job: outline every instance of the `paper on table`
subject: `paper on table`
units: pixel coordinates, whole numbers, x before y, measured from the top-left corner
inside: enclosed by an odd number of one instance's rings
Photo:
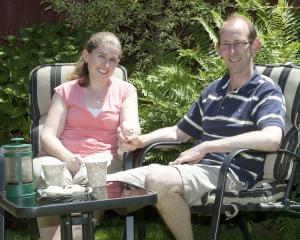
[[[62,196],[71,196],[75,194],[78,194],[88,192],[92,192],[92,190],[91,188],[87,188],[79,185],[69,185],[65,187],[57,186],[50,186],[45,189],[38,189],[39,194],[43,197],[47,197]]]

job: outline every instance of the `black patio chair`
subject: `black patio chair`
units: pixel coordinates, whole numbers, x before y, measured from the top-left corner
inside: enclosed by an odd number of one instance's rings
[[[273,81],[277,82],[282,89],[286,100],[286,105],[287,109],[285,121],[286,125],[285,130],[285,135],[279,150],[276,152],[267,154],[265,159],[263,179],[250,189],[244,190],[237,193],[224,191],[225,186],[226,176],[231,160],[238,154],[243,154],[248,151],[254,151],[249,149],[241,149],[229,154],[222,165],[218,181],[217,189],[203,197],[201,206],[191,206],[191,210],[192,214],[208,215],[212,216],[210,239],[214,240],[218,239],[220,220],[221,214],[224,213],[238,219],[239,225],[245,240],[250,240],[250,234],[244,216],[246,212],[266,211],[283,212],[300,216],[300,202],[295,202],[291,200],[291,195],[295,188],[296,181],[299,176],[299,166],[300,158],[299,141],[300,137],[299,133],[300,121],[300,65],[288,64],[271,65],[267,64],[256,66],[259,73],[271,77]],[[131,153],[131,167],[135,167],[144,165],[145,157],[150,151],[167,148],[175,148],[184,146],[191,147],[192,143],[168,142],[157,142]],[[145,226],[142,230],[145,237]]]
[[[74,69],[75,65],[74,63],[57,63],[53,64],[47,64],[41,65],[33,69],[30,74],[30,98],[31,120],[31,142],[32,146],[33,158],[37,157],[41,147],[40,142],[40,132],[42,128],[46,118],[50,105],[52,97],[54,93],[54,88],[67,80]],[[133,215],[127,215],[126,218],[126,222],[124,234],[124,239],[132,239],[134,234],[134,219]],[[124,66],[118,65],[113,74],[113,77],[127,82],[127,71]],[[87,223],[85,214],[81,216],[72,216],[72,221],[74,225],[83,225]]]

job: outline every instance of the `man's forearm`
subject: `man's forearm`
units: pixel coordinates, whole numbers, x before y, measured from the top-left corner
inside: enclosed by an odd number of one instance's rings
[[[256,150],[269,151],[276,151],[280,144],[282,136],[282,130],[278,127],[268,127],[268,128],[258,131],[251,132],[231,137],[217,140],[208,142],[205,143],[208,150],[208,152],[230,152],[239,149],[244,148],[248,148]]]
[[[186,141],[190,138],[176,127],[178,126],[171,126],[173,127],[168,127],[159,129],[154,131],[147,134],[141,135],[139,136],[140,146],[141,147],[147,146],[148,145],[154,142],[163,141],[168,141],[172,142],[179,141]]]

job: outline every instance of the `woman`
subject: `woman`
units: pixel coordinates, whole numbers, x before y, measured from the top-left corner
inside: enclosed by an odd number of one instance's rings
[[[46,156],[39,157],[33,161],[34,172],[36,177],[37,184],[41,186],[44,182],[41,176],[43,162],[56,161],[64,161],[68,170],[65,179],[65,183],[84,183],[86,179],[84,168],[81,166],[84,162],[84,158],[90,154],[101,153],[111,156],[108,168],[109,173],[115,172],[122,169],[122,161],[118,156],[117,136],[120,125],[130,125],[132,129],[130,131],[134,133],[140,133],[140,128],[138,118],[138,110],[137,95],[135,87],[127,82],[114,79],[112,75],[120,60],[122,51],[119,39],[113,34],[109,32],[99,32],[92,35],[82,53],[80,58],[77,63],[73,74],[70,81],[66,82],[55,88],[55,92],[41,135],[41,143],[42,149]],[[54,221],[49,217],[38,219],[40,234],[42,239],[53,239],[60,236],[53,236],[53,232],[57,226],[58,221]]]

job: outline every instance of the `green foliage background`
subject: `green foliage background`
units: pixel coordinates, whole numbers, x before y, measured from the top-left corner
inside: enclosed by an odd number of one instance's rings
[[[35,67],[41,64],[47,63],[64,62],[73,62],[77,59],[79,50],[82,43],[89,34],[81,29],[70,31],[67,25],[47,25],[44,24],[30,28],[22,29],[19,34],[19,37],[13,36],[3,36],[2,38],[6,43],[0,47],[0,143],[6,143],[12,135],[23,135],[28,142],[29,136],[30,117],[29,98],[28,94],[29,90],[29,72]]]
[[[256,63],[279,63],[290,62],[299,63],[300,49],[299,37],[300,33],[300,19],[299,10],[291,8],[286,1],[279,0],[277,5],[271,6],[264,0],[246,0],[222,1],[215,5],[211,5],[201,0],[150,0],[146,1],[136,0],[98,0],[88,1],[58,0],[42,0],[42,4],[46,10],[53,10],[58,13],[64,13],[66,17],[65,24],[47,25],[41,25],[21,30],[18,37],[14,36],[2,36],[5,44],[0,47],[0,143],[7,142],[12,133],[22,134],[28,140],[30,123],[28,99],[28,73],[35,67],[41,64],[59,62],[74,62],[79,56],[82,46],[92,32],[101,31],[113,31],[120,37],[124,50],[124,58],[121,63],[128,69],[130,81],[137,86],[139,95],[140,115],[143,132],[148,132],[160,126],[175,124],[186,111],[188,107],[204,86],[212,80],[221,76],[224,72],[223,64],[216,54],[214,47],[217,40],[216,36],[217,30],[226,16],[234,11],[244,15],[253,21],[258,30],[263,46],[256,58]]]
[[[217,40],[217,31],[226,17],[231,13],[236,12],[245,16],[254,22],[263,46],[255,58],[255,63],[283,63],[287,62],[300,63],[300,18],[299,9],[292,8],[287,1],[279,0],[277,5],[271,6],[264,0],[223,0],[213,5],[201,0],[59,0],[42,0],[41,2],[45,9],[65,14],[66,19],[64,24],[43,24],[20,30],[19,37],[13,36],[1,36],[5,43],[0,46],[0,144],[7,143],[12,134],[21,134],[29,142],[30,115],[28,89],[29,84],[28,79],[29,72],[35,67],[41,64],[63,62],[73,62],[77,60],[83,45],[91,33],[98,31],[112,31],[120,37],[124,49],[124,58],[121,63],[128,69],[129,79],[138,89],[140,112],[140,119],[143,132],[148,132],[159,127],[168,126],[177,122],[187,110],[189,105],[196,99],[200,91],[211,81],[223,75],[225,68],[221,60],[217,55],[214,47]],[[286,230],[289,223],[278,218],[278,233],[279,239],[288,239]],[[300,226],[299,222],[295,225]]]

